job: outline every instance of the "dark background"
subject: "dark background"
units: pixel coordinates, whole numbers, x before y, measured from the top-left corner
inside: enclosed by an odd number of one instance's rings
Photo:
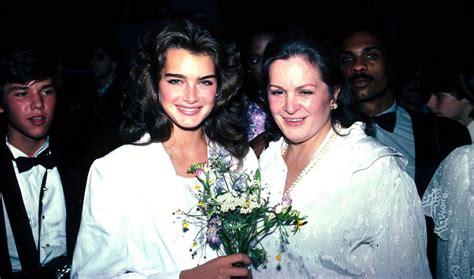
[[[83,0],[61,1],[57,3],[45,1],[2,0],[0,4],[0,47],[2,52],[12,47],[33,44],[56,50],[62,57],[65,69],[71,72],[89,71],[89,46],[96,36],[100,36],[101,32],[111,32],[116,34],[127,52],[132,52],[138,36],[149,28],[158,28],[162,19],[185,14],[203,14],[222,27],[239,42],[256,26],[305,26],[330,37],[338,38],[345,28],[369,22],[385,30],[387,35],[393,39],[392,45],[408,68],[422,61],[432,60],[441,56],[472,61],[474,28],[473,0],[429,1],[388,0],[384,1],[369,0],[297,1],[285,1],[167,0],[141,1],[137,0]]]

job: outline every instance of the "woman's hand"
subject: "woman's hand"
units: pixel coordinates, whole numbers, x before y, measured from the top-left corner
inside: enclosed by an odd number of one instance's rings
[[[248,266],[251,262],[250,258],[244,254],[231,254],[233,255],[219,257],[208,262],[204,264],[191,269],[185,270],[180,273],[180,279],[186,279],[191,278],[195,279],[202,278],[212,278],[227,279],[231,277],[248,277],[250,273],[246,267],[234,267],[233,264],[239,263],[243,263]]]

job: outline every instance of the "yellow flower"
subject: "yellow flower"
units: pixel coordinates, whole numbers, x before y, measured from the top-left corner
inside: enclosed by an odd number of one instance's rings
[[[247,199],[244,204],[243,206],[244,208],[248,208],[250,206],[250,202],[252,202],[248,199]]]
[[[204,203],[203,201],[199,201],[197,205],[198,207],[203,208],[205,204]]]
[[[282,257],[280,254],[275,257],[278,262],[280,262],[282,258]]]
[[[183,221],[182,226],[183,232],[187,232],[189,229],[189,223],[185,221]]]
[[[308,222],[301,220],[303,219],[298,219],[296,223],[294,228],[295,230],[299,230],[302,226],[306,224]]]
[[[201,185],[196,184],[194,187],[194,189],[199,190],[200,190],[201,186]]]

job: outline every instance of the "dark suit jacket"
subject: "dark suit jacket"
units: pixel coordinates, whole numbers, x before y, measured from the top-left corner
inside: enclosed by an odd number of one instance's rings
[[[94,160],[105,155],[122,144],[119,131],[122,118],[121,100],[122,96],[122,84],[121,77],[117,76],[102,97],[98,97],[95,93],[96,89],[92,90],[88,93],[92,95],[83,109],[85,113],[84,120],[86,135],[88,138],[84,145],[87,148],[83,151],[89,155],[89,164]]]
[[[13,156],[5,143],[5,137],[0,138],[0,190],[5,201],[14,205],[15,212],[8,212],[9,220],[15,219],[20,220],[22,236],[15,235],[15,239],[17,248],[19,242],[28,243],[34,245],[33,236],[30,229],[25,209],[12,163]],[[68,165],[56,150],[52,141],[50,141],[50,148],[55,157],[63,188],[67,215],[66,223],[67,243],[67,255],[71,260],[75,242],[77,235],[80,219],[82,200],[82,190],[79,183],[78,175],[72,167]],[[11,266],[9,257],[5,256],[5,249],[8,254],[6,235],[4,235],[4,224],[0,224],[0,231],[3,230],[0,234],[0,277],[9,278],[5,273],[5,267],[9,265],[11,273]],[[25,256],[19,255],[23,267],[24,265],[22,257],[33,258],[32,255],[35,255],[37,260],[36,248],[34,251],[29,251],[30,255]]]
[[[453,150],[457,147],[472,143],[468,129],[463,125],[457,121],[443,117],[439,117],[431,113],[427,114],[409,110],[405,108],[411,117],[414,136],[415,148],[415,181],[419,195],[422,196],[437,168],[443,159]]]

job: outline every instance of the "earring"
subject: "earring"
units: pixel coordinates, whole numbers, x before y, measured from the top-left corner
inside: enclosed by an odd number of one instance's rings
[[[333,103],[330,105],[330,109],[333,110],[337,109],[338,108],[338,104],[337,103]]]

